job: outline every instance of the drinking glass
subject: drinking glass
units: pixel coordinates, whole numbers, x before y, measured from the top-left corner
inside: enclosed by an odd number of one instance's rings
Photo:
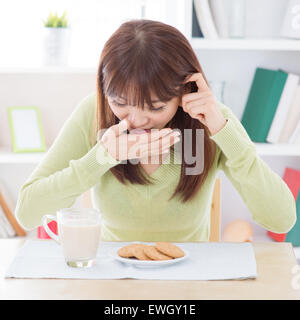
[[[62,246],[65,260],[67,264],[72,267],[89,267],[93,265],[95,260],[100,240],[101,215],[96,209],[90,208],[82,208],[78,209],[74,208],[65,208],[58,211],[56,216],[50,215],[45,215],[42,220],[43,226],[50,237]],[[58,235],[52,232],[48,226],[48,220],[56,220],[58,227]]]

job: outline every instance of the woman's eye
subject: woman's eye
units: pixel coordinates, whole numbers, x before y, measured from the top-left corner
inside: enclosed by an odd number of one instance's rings
[[[118,106],[122,107],[126,106],[126,104],[122,104],[115,101],[113,103]]]
[[[151,111],[160,111],[164,109],[166,107],[164,106],[160,106],[162,107],[156,108],[151,109]]]
[[[152,108],[149,110],[156,112],[156,111],[160,111],[164,109],[165,107],[166,106],[162,106],[158,108]],[[113,101],[114,104],[120,107],[125,107],[126,105],[127,104],[118,103],[120,102]]]

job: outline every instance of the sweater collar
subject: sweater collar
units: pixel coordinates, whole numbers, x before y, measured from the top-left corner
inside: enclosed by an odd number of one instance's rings
[[[167,183],[174,178],[179,178],[181,166],[181,161],[180,154],[177,152],[172,148],[171,147],[169,155],[164,159],[162,163],[150,176],[150,180],[154,179],[156,179],[152,181],[155,183]],[[147,177],[149,176],[148,174]]]

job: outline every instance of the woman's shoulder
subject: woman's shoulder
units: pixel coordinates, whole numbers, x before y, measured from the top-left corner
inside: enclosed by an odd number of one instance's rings
[[[79,100],[72,113],[71,118],[88,138],[89,140],[89,147],[95,144],[95,135],[94,130],[97,101],[96,91],[92,91],[80,100]]]
[[[93,118],[96,106],[96,91],[92,91],[81,99],[76,106],[73,112],[77,122],[82,123],[83,121],[85,122],[88,120],[92,120]]]

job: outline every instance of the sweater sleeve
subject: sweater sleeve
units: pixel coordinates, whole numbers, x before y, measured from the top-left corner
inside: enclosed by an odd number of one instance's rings
[[[218,160],[218,166],[224,172],[240,195],[244,201],[250,212],[253,220],[268,230],[278,233],[286,233],[293,227],[297,219],[296,210],[296,204],[292,193],[286,184],[257,154],[255,144],[252,142],[245,129],[237,118],[230,109],[218,101],[219,106],[227,122],[223,128],[215,134],[209,137],[216,142],[217,146],[221,149]]]
[[[110,168],[122,162],[117,160],[110,155],[99,141],[92,147],[88,141],[95,109],[95,97],[93,93],[81,101],[64,124],[55,140],[41,161],[22,186],[19,191],[15,213],[17,220],[25,230],[30,230],[40,225],[42,217],[46,214],[53,214],[59,209],[71,207],[80,195],[98,183],[101,176],[105,174]]]

